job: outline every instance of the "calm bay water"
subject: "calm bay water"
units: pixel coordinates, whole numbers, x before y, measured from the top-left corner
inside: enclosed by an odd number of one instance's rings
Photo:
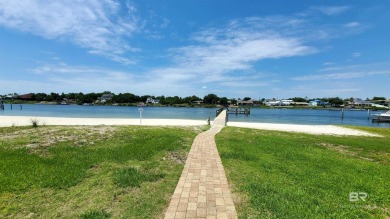
[[[71,105],[55,105],[33,104],[26,104],[22,105],[22,110],[20,110],[20,105],[13,105],[13,109],[11,110],[9,105],[5,104],[5,111],[0,110],[0,115],[9,116],[14,116],[59,117],[86,118],[139,118],[140,115],[138,107],[110,106],[93,106]],[[210,117],[214,120],[216,108],[189,108],[167,107],[143,107],[142,117],[146,119],[154,119],[158,118],[167,119],[183,119],[206,120]]]
[[[344,111],[344,119],[341,119],[341,111],[301,109],[266,109],[252,108],[250,116],[230,114],[229,121],[274,123],[297,124],[327,125],[331,124],[342,125],[370,126],[375,127],[386,127],[390,128],[390,123],[373,123],[368,118],[367,111]],[[23,104],[21,110],[19,105],[13,105],[13,110],[9,105],[5,105],[5,111],[0,110],[0,116],[33,116],[85,118],[139,118],[139,112],[138,107],[104,106],[58,105]],[[158,118],[167,119],[184,119],[207,120],[209,117],[214,120],[216,108],[188,108],[166,107],[143,107],[142,117],[146,119],[154,119]],[[377,111],[373,114],[384,112],[385,111]]]
[[[229,114],[229,121],[250,122],[278,123],[287,124],[299,124],[322,125],[350,125],[359,126],[382,127],[386,127],[390,128],[390,123],[380,123],[372,122],[371,119],[368,119],[368,112],[364,110],[365,111],[358,111],[348,110],[344,111],[344,119],[341,118],[341,111],[325,110],[299,109],[265,109],[251,108],[251,114],[247,116],[241,115]],[[372,111],[371,114],[378,114],[387,111]]]

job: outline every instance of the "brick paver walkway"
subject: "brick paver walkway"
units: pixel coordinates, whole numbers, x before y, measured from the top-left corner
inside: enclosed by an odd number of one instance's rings
[[[172,218],[237,218],[236,212],[220,157],[217,150],[214,137],[225,125],[226,111],[223,111],[212,123],[211,129],[198,135],[194,140],[181,176],[171,200],[170,204],[165,215],[165,219]]]

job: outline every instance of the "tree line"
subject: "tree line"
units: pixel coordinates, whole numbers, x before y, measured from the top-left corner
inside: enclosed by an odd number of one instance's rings
[[[159,101],[159,104],[164,105],[187,104],[193,104],[197,101],[202,101],[202,104],[208,104],[212,105],[221,104],[219,105],[237,104],[238,100],[242,100],[246,101],[252,99],[249,97],[245,97],[242,99],[229,99],[226,97],[219,97],[215,94],[207,94],[202,98],[195,95],[185,97],[173,96],[159,96],[145,95],[141,96],[130,93],[123,93],[115,94],[109,91],[103,91],[105,92],[93,93],[81,93],[83,92],[75,93],[58,93],[52,92],[48,94],[44,93],[29,93],[29,99],[21,98],[21,96],[13,95],[16,99],[27,101],[31,101],[40,102],[44,101],[51,102],[57,102],[59,103],[65,100],[72,100],[75,104],[94,103],[99,103],[100,98],[105,94],[111,94],[112,98],[104,103],[100,102],[100,104],[110,104],[114,103],[123,104],[136,104],[142,102],[146,102],[149,97]],[[331,97],[329,98],[314,98],[327,102],[331,105],[341,105],[354,100],[353,97],[344,99],[337,97]],[[295,102],[307,102],[315,99],[310,99],[299,97],[289,98]],[[370,101],[382,101],[387,99],[384,97],[378,97],[374,96]],[[255,102],[260,105],[267,100],[263,98]],[[2,99],[6,99],[5,95]]]
[[[48,94],[44,93],[29,93],[28,98],[22,97],[26,95],[18,96],[14,94],[12,99],[28,101],[43,102],[41,101],[50,102],[57,102],[59,103],[63,101],[69,100],[73,101],[78,104],[91,103],[99,103],[100,98],[105,94],[111,94],[112,98],[104,102],[104,104],[110,104],[114,103],[125,104],[134,104],[142,102],[146,102],[148,98],[158,100],[161,105],[189,104],[192,104],[196,101],[200,101],[204,104],[219,104],[226,105],[229,101],[238,102],[234,99],[230,100],[225,97],[219,97],[215,94],[208,94],[202,98],[195,95],[185,97],[173,96],[159,96],[145,95],[141,96],[130,93],[123,93],[115,94],[108,91],[103,92],[95,93],[85,93],[85,94],[81,92],[77,93],[61,93],[61,94],[52,92]],[[3,96],[4,99],[7,99],[6,96]]]

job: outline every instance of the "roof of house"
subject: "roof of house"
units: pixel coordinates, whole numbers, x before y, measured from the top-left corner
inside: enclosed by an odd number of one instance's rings
[[[253,103],[253,100],[249,100],[245,101],[243,100],[239,100],[238,103]]]
[[[31,94],[22,94],[24,95],[19,95],[19,98],[24,99],[32,99],[33,97],[33,95]]]

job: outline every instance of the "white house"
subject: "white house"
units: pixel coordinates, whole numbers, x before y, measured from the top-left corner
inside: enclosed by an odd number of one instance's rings
[[[157,104],[159,104],[159,100],[158,99],[154,99],[150,97],[148,97],[146,101],[146,103]]]
[[[296,106],[307,106],[310,105],[306,102],[293,102],[292,104]]]
[[[294,101],[292,100],[286,99],[288,100],[281,100],[283,106],[288,106],[292,105]]]
[[[267,100],[265,103],[266,106],[281,106],[282,105],[282,101],[278,100]]]
[[[288,106],[293,105],[294,101],[293,103],[293,100],[285,99],[281,100],[267,100],[265,103],[266,106]]]
[[[107,101],[109,101],[113,98],[114,94],[110,93],[108,94],[104,94],[100,97],[100,101],[103,103]]]
[[[194,104],[198,104],[199,105],[203,103],[203,101],[201,100],[196,100],[198,101],[193,101]]]
[[[309,106],[324,106],[328,104],[328,103],[321,100],[314,100],[309,102]]]
[[[351,105],[356,106],[371,106],[371,104],[373,104],[368,101],[363,100],[359,98],[355,98],[357,99],[353,99],[355,100],[349,104]]]

